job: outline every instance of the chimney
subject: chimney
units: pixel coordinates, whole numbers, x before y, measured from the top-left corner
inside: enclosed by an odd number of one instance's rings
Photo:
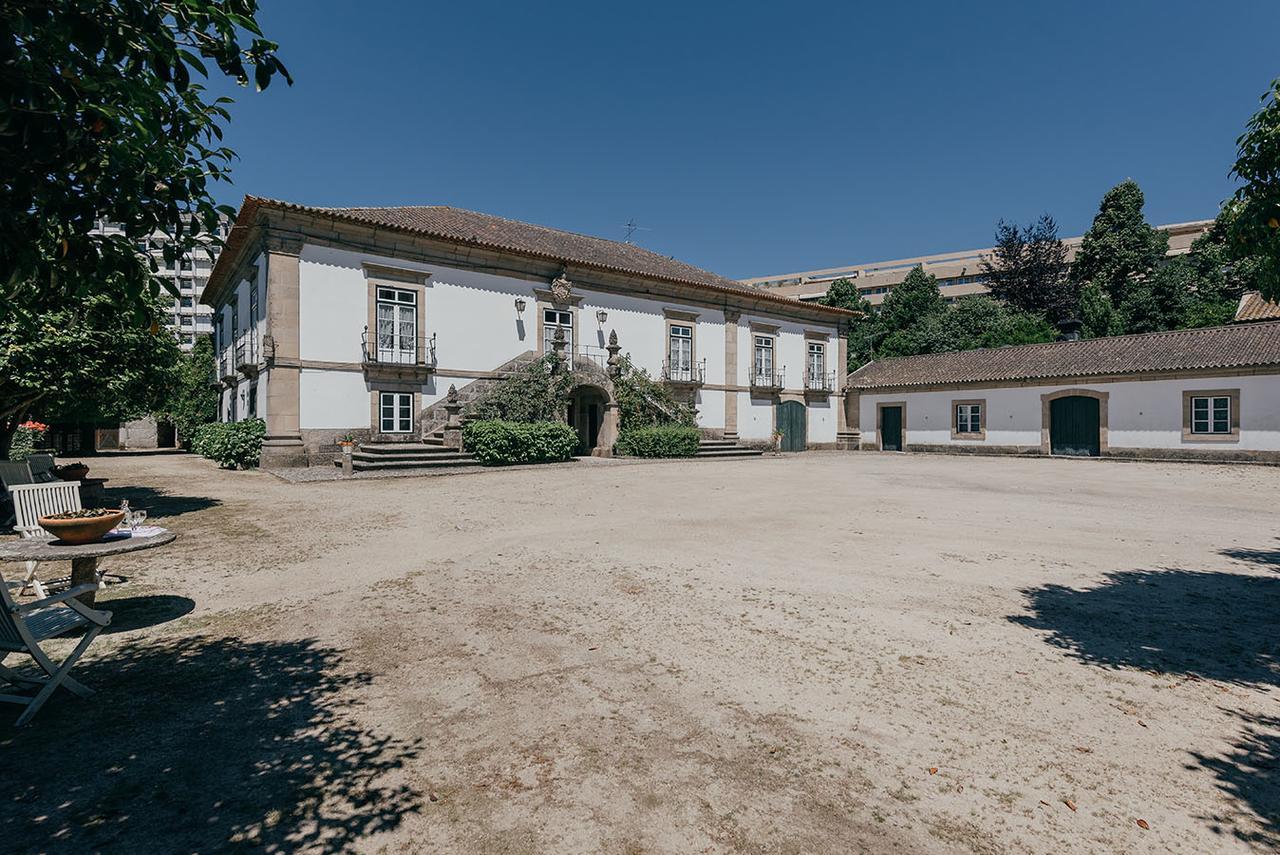
[[[1074,318],[1067,318],[1058,322],[1057,326],[1059,330],[1058,341],[1079,341],[1081,337],[1081,330],[1084,324],[1081,320]]]

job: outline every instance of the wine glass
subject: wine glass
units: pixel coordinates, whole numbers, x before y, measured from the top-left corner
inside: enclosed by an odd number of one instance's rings
[[[135,532],[145,521],[147,517],[147,511],[141,509],[130,513],[129,520],[131,532]]]

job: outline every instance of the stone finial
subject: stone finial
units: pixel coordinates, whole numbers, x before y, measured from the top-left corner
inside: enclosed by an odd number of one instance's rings
[[[551,344],[553,360],[552,371],[558,371],[566,358],[565,351],[568,344],[562,327],[557,326],[555,329],[551,339]]]
[[[457,403],[458,399],[458,392],[455,384],[450,385],[447,395],[447,401],[451,404]]]
[[[620,376],[622,368],[619,355],[620,347],[617,336],[616,329],[610,331],[607,349],[609,355],[607,361],[608,370],[611,375],[615,377]]]

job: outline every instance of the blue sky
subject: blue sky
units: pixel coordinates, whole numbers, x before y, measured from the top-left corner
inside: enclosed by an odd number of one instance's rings
[[[266,0],[260,20],[297,80],[293,88],[273,84],[264,94],[238,89],[227,141],[240,155],[232,185],[218,189],[219,200],[237,205],[244,192],[318,205],[447,204],[620,240],[629,218],[648,228],[635,237],[644,246],[736,278],[987,245],[997,218],[1027,221],[1047,210],[1066,236],[1086,230],[1105,189],[1129,176],[1143,185],[1150,222],[1174,222],[1211,217],[1230,192],[1234,141],[1270,80],[1280,74],[1280,5],[1273,2],[1145,2],[821,3],[562,3],[314,2]]]

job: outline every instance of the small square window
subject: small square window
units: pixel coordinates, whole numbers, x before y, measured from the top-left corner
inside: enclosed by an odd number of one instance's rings
[[[1191,401],[1191,433],[1203,435],[1226,435],[1232,433],[1232,398],[1225,396],[1194,396]]]
[[[412,393],[398,393],[382,392],[379,399],[380,431],[384,433],[408,433],[412,431],[413,422],[412,413],[412,407],[413,397]]]

